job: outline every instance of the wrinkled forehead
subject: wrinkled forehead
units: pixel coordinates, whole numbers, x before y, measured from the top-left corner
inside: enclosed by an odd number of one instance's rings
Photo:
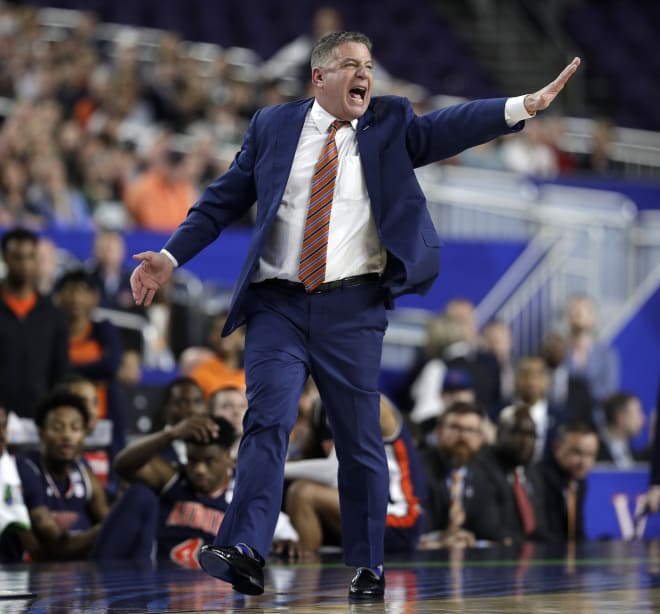
[[[372,62],[372,58],[371,53],[367,46],[361,43],[353,42],[345,42],[333,48],[328,60],[327,64],[339,65],[350,60],[365,64]]]

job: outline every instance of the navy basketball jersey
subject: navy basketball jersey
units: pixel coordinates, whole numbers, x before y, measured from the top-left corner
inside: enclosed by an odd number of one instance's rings
[[[157,532],[157,557],[161,559],[168,558],[181,565],[188,567],[198,567],[197,554],[202,545],[212,543],[217,533],[233,493],[233,479],[229,479],[217,492],[209,495],[202,495],[195,492],[182,470],[165,486],[160,496],[160,514]]]
[[[67,477],[63,480],[57,480],[49,474],[44,465],[40,454],[36,453],[26,456],[17,456],[16,461],[23,488],[23,499],[29,510],[43,505],[49,509],[55,521],[60,528],[69,532],[86,530],[93,525],[87,507],[91,498],[92,488],[89,478],[84,466],[81,462],[75,462],[70,466]]]
[[[423,471],[415,448],[409,433],[400,416],[398,416],[400,425],[397,433],[389,439],[384,439],[384,443],[389,473],[389,498],[387,512],[386,526],[400,528],[411,528],[418,524],[422,511],[422,506],[426,497],[426,489]]]

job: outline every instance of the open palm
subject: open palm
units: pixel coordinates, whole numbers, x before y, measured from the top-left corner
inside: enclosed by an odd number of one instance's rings
[[[549,107],[560,91],[562,90],[569,79],[576,71],[580,63],[580,57],[575,57],[554,80],[544,87],[533,94],[528,94],[525,98],[524,102],[525,108],[530,115],[532,115]]]

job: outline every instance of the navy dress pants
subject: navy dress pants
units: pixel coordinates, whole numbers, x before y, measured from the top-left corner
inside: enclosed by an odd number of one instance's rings
[[[268,554],[282,502],[284,465],[290,433],[297,416],[298,400],[307,377],[311,374],[318,388],[332,429],[339,465],[338,479],[345,563],[351,566],[376,566],[383,563],[383,546],[388,495],[388,471],[379,422],[379,395],[378,384],[383,338],[388,323],[380,285],[376,279],[356,286],[335,288],[327,292],[308,294],[299,286],[267,282],[250,285],[245,301],[246,329],[245,370],[249,407],[244,420],[244,433],[238,454],[235,493],[214,543],[220,547],[246,543],[265,559]]]

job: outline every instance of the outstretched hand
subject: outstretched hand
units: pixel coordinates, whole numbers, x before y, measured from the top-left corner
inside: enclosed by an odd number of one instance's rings
[[[131,275],[130,282],[134,300],[137,305],[143,305],[146,307],[150,305],[157,290],[161,287],[169,280],[172,275],[174,267],[170,259],[162,253],[148,251],[133,255],[133,259],[141,261]]]
[[[576,71],[580,63],[580,57],[575,57],[554,80],[544,87],[536,92],[525,96],[524,103],[525,108],[531,116],[549,107],[558,94],[563,88],[569,79]]]

